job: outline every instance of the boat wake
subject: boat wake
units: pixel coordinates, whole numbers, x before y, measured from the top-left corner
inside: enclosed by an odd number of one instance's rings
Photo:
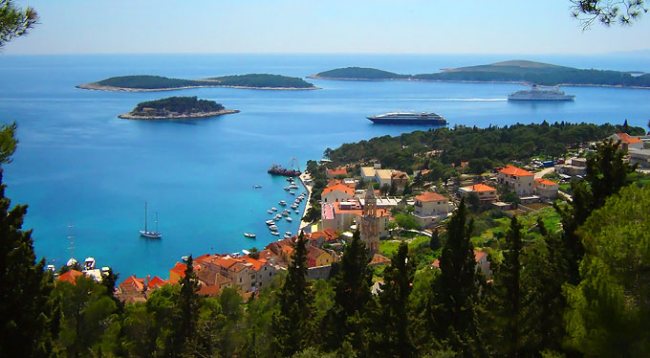
[[[432,101],[443,102],[503,102],[507,101],[507,98],[503,97],[505,98],[439,98],[431,99]]]

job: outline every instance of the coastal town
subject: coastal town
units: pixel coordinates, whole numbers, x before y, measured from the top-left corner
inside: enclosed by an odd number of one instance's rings
[[[462,174],[455,180],[449,180],[445,183],[426,182],[429,169],[410,173],[383,167],[380,162],[360,163],[333,167],[328,159],[319,163],[324,169],[326,185],[313,201],[320,205],[320,219],[314,222],[301,221],[299,231],[307,239],[307,275],[309,279],[328,279],[331,275],[332,265],[339,261],[346,243],[350,241],[355,231],[359,231],[361,239],[371,254],[368,266],[375,267],[390,264],[390,259],[380,251],[380,243],[398,240],[402,232],[410,232],[428,238],[437,235],[462,199],[477,210],[498,210],[510,217],[538,211],[551,207],[556,199],[571,201],[571,194],[566,191],[569,182],[583,179],[587,172],[587,157],[596,143],[587,143],[579,149],[568,152],[566,157],[543,161],[534,159],[526,163],[513,163],[479,175]],[[198,295],[218,296],[225,287],[234,288],[244,299],[249,299],[272,282],[278,273],[287,269],[294,254],[294,244],[297,236],[293,235],[272,242],[262,249],[245,250],[240,254],[206,253],[193,258],[193,269],[199,281]],[[180,283],[187,269],[186,260],[173,264],[167,277],[151,276],[142,277],[128,276],[115,288],[115,296],[124,302],[143,302],[156,290],[165,285]],[[618,143],[627,154],[626,159],[639,173],[650,174],[650,136],[632,136],[625,133],[616,133],[605,139]],[[65,272],[58,276],[59,281],[74,284],[77,277],[84,275],[98,281],[108,272],[108,268],[96,269],[93,257],[80,264],[71,259]],[[488,253],[478,246],[475,250],[476,265],[487,278],[491,275]],[[299,174],[299,179],[311,197],[315,179],[310,172]],[[396,222],[396,213],[408,213],[412,223],[409,227],[400,227]],[[432,268],[440,267],[436,258],[429,263]],[[378,279],[373,287],[373,293],[377,291],[382,280]],[[467,162],[460,162],[460,168],[467,166]],[[312,205],[306,204],[305,213]],[[434,151],[433,156],[442,154]]]

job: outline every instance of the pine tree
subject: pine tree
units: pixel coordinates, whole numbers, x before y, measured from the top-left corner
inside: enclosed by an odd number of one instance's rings
[[[294,251],[284,284],[278,294],[279,310],[273,317],[273,328],[275,340],[274,344],[276,352],[282,356],[290,356],[300,351],[308,346],[308,328],[311,316],[311,306],[313,302],[313,298],[308,286],[307,277],[307,244],[302,230],[294,246]]]
[[[0,357],[30,357],[45,354],[49,346],[47,325],[48,305],[48,296],[51,289],[51,277],[44,272],[45,260],[41,260],[37,263],[33,247],[32,230],[22,230],[23,221],[27,210],[27,205],[18,205],[10,210],[11,202],[5,195],[6,186],[2,182],[2,168],[0,168],[0,333]],[[10,161],[10,157],[16,146],[16,141],[14,135],[16,126],[3,126],[0,130],[0,165]]]
[[[413,262],[408,255],[408,245],[402,241],[397,252],[391,260],[391,265],[384,270],[384,282],[381,286],[381,291],[378,298],[379,304],[379,313],[375,328],[378,334],[374,349],[375,355],[390,357],[414,357],[415,350],[409,334],[410,321],[407,312],[407,308],[415,271]]]
[[[471,355],[479,349],[478,334],[475,309],[478,293],[478,280],[472,242],[470,240],[473,223],[467,224],[467,209],[463,199],[461,201],[459,207],[447,225],[448,236],[439,259],[440,265],[440,274],[433,284],[432,325],[432,330],[439,339],[447,341],[448,346],[457,352],[461,352],[466,355]]]
[[[372,278],[372,273],[368,266],[369,258],[368,252],[360,237],[358,229],[354,234],[352,240],[346,247],[334,279],[334,288],[335,292],[334,305],[326,315],[324,324],[326,334],[325,349],[334,350],[340,348],[345,341],[357,352],[361,352],[365,350],[364,332],[367,327],[366,309],[371,299],[370,289]]]
[[[515,215],[511,220],[510,227],[506,235],[506,240],[503,254],[504,260],[495,274],[494,287],[497,321],[496,319],[497,330],[501,336],[496,347],[499,352],[506,356],[515,357],[520,356],[521,342],[521,307],[522,299],[521,270],[522,270],[520,257],[522,250],[521,223],[520,225]]]

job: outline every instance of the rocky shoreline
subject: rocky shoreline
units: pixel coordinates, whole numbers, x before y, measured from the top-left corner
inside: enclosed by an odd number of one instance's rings
[[[239,113],[239,110],[234,110],[226,109],[220,111],[185,114],[171,114],[167,116],[142,116],[134,114],[131,112],[124,114],[118,115],[118,118],[124,119],[135,120],[177,120],[198,119],[207,118],[230,114]]]

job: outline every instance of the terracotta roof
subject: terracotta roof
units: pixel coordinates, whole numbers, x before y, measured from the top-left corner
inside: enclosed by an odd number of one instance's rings
[[[76,284],[76,280],[79,276],[83,276],[83,273],[79,271],[75,270],[69,270],[63,274],[58,277],[58,281],[60,281],[67,282],[72,284]]]
[[[407,173],[400,171],[396,170],[392,172],[391,178],[396,179],[407,179],[409,178]]]
[[[181,278],[184,278],[185,276],[185,272],[187,268],[187,266],[185,263],[177,262],[174,267],[170,270],[170,272],[174,272],[176,274]]]
[[[499,172],[503,174],[516,176],[518,177],[533,176],[533,173],[530,172],[512,165],[507,165],[506,167],[502,168]]]
[[[476,184],[469,186],[463,187],[466,191],[479,192],[485,192],[496,191],[496,189],[487,185],[483,184]]]
[[[167,280],[164,280],[157,276],[154,276],[148,283],[148,288],[151,289],[155,289],[163,286],[169,283]]]
[[[386,264],[390,264],[391,262],[391,260],[384,256],[379,254],[374,254],[372,258],[372,259],[368,265],[372,266]]]
[[[198,295],[205,296],[217,296],[220,291],[220,286],[218,285],[213,285],[201,284],[197,293]]]
[[[322,238],[326,241],[332,241],[337,239],[337,235],[335,230],[328,228],[321,231],[312,232],[309,237],[312,240],[316,240]]]
[[[345,193],[351,196],[354,196],[355,192],[355,190],[346,185],[340,183],[324,188],[322,192],[321,197],[331,192],[336,191],[340,191]]]
[[[307,245],[307,256],[308,260],[311,259],[315,259],[320,256],[324,254],[327,254],[327,252],[321,249],[314,246],[309,245],[308,247]]]
[[[340,168],[328,169],[327,171],[327,175],[332,176],[348,175],[347,174],[347,168],[345,167],[338,167]]]
[[[337,203],[332,203],[334,210],[335,214],[348,214],[360,216],[363,215],[363,211],[361,208],[355,209],[341,209],[341,202],[335,202]],[[377,208],[376,211],[377,217],[387,217],[389,216],[389,212],[387,209],[383,208]]]
[[[631,144],[640,143],[641,141],[641,139],[637,137],[630,136],[629,134],[625,133],[618,133],[616,134],[622,143]]]
[[[448,199],[442,195],[434,192],[425,192],[415,197],[416,200],[423,202],[445,201],[448,201]]]
[[[131,288],[136,291],[140,292],[144,291],[145,286],[144,283],[144,279],[142,278],[138,278],[134,275],[132,275],[125,279],[119,286],[122,290],[124,290],[128,288]]]
[[[555,186],[559,185],[557,183],[547,179],[542,178],[539,178],[535,179],[535,181],[541,184],[549,186]]]
[[[253,269],[256,271],[258,271],[267,264],[265,259],[255,259],[249,256],[245,256],[241,258],[242,262],[251,264]]]

